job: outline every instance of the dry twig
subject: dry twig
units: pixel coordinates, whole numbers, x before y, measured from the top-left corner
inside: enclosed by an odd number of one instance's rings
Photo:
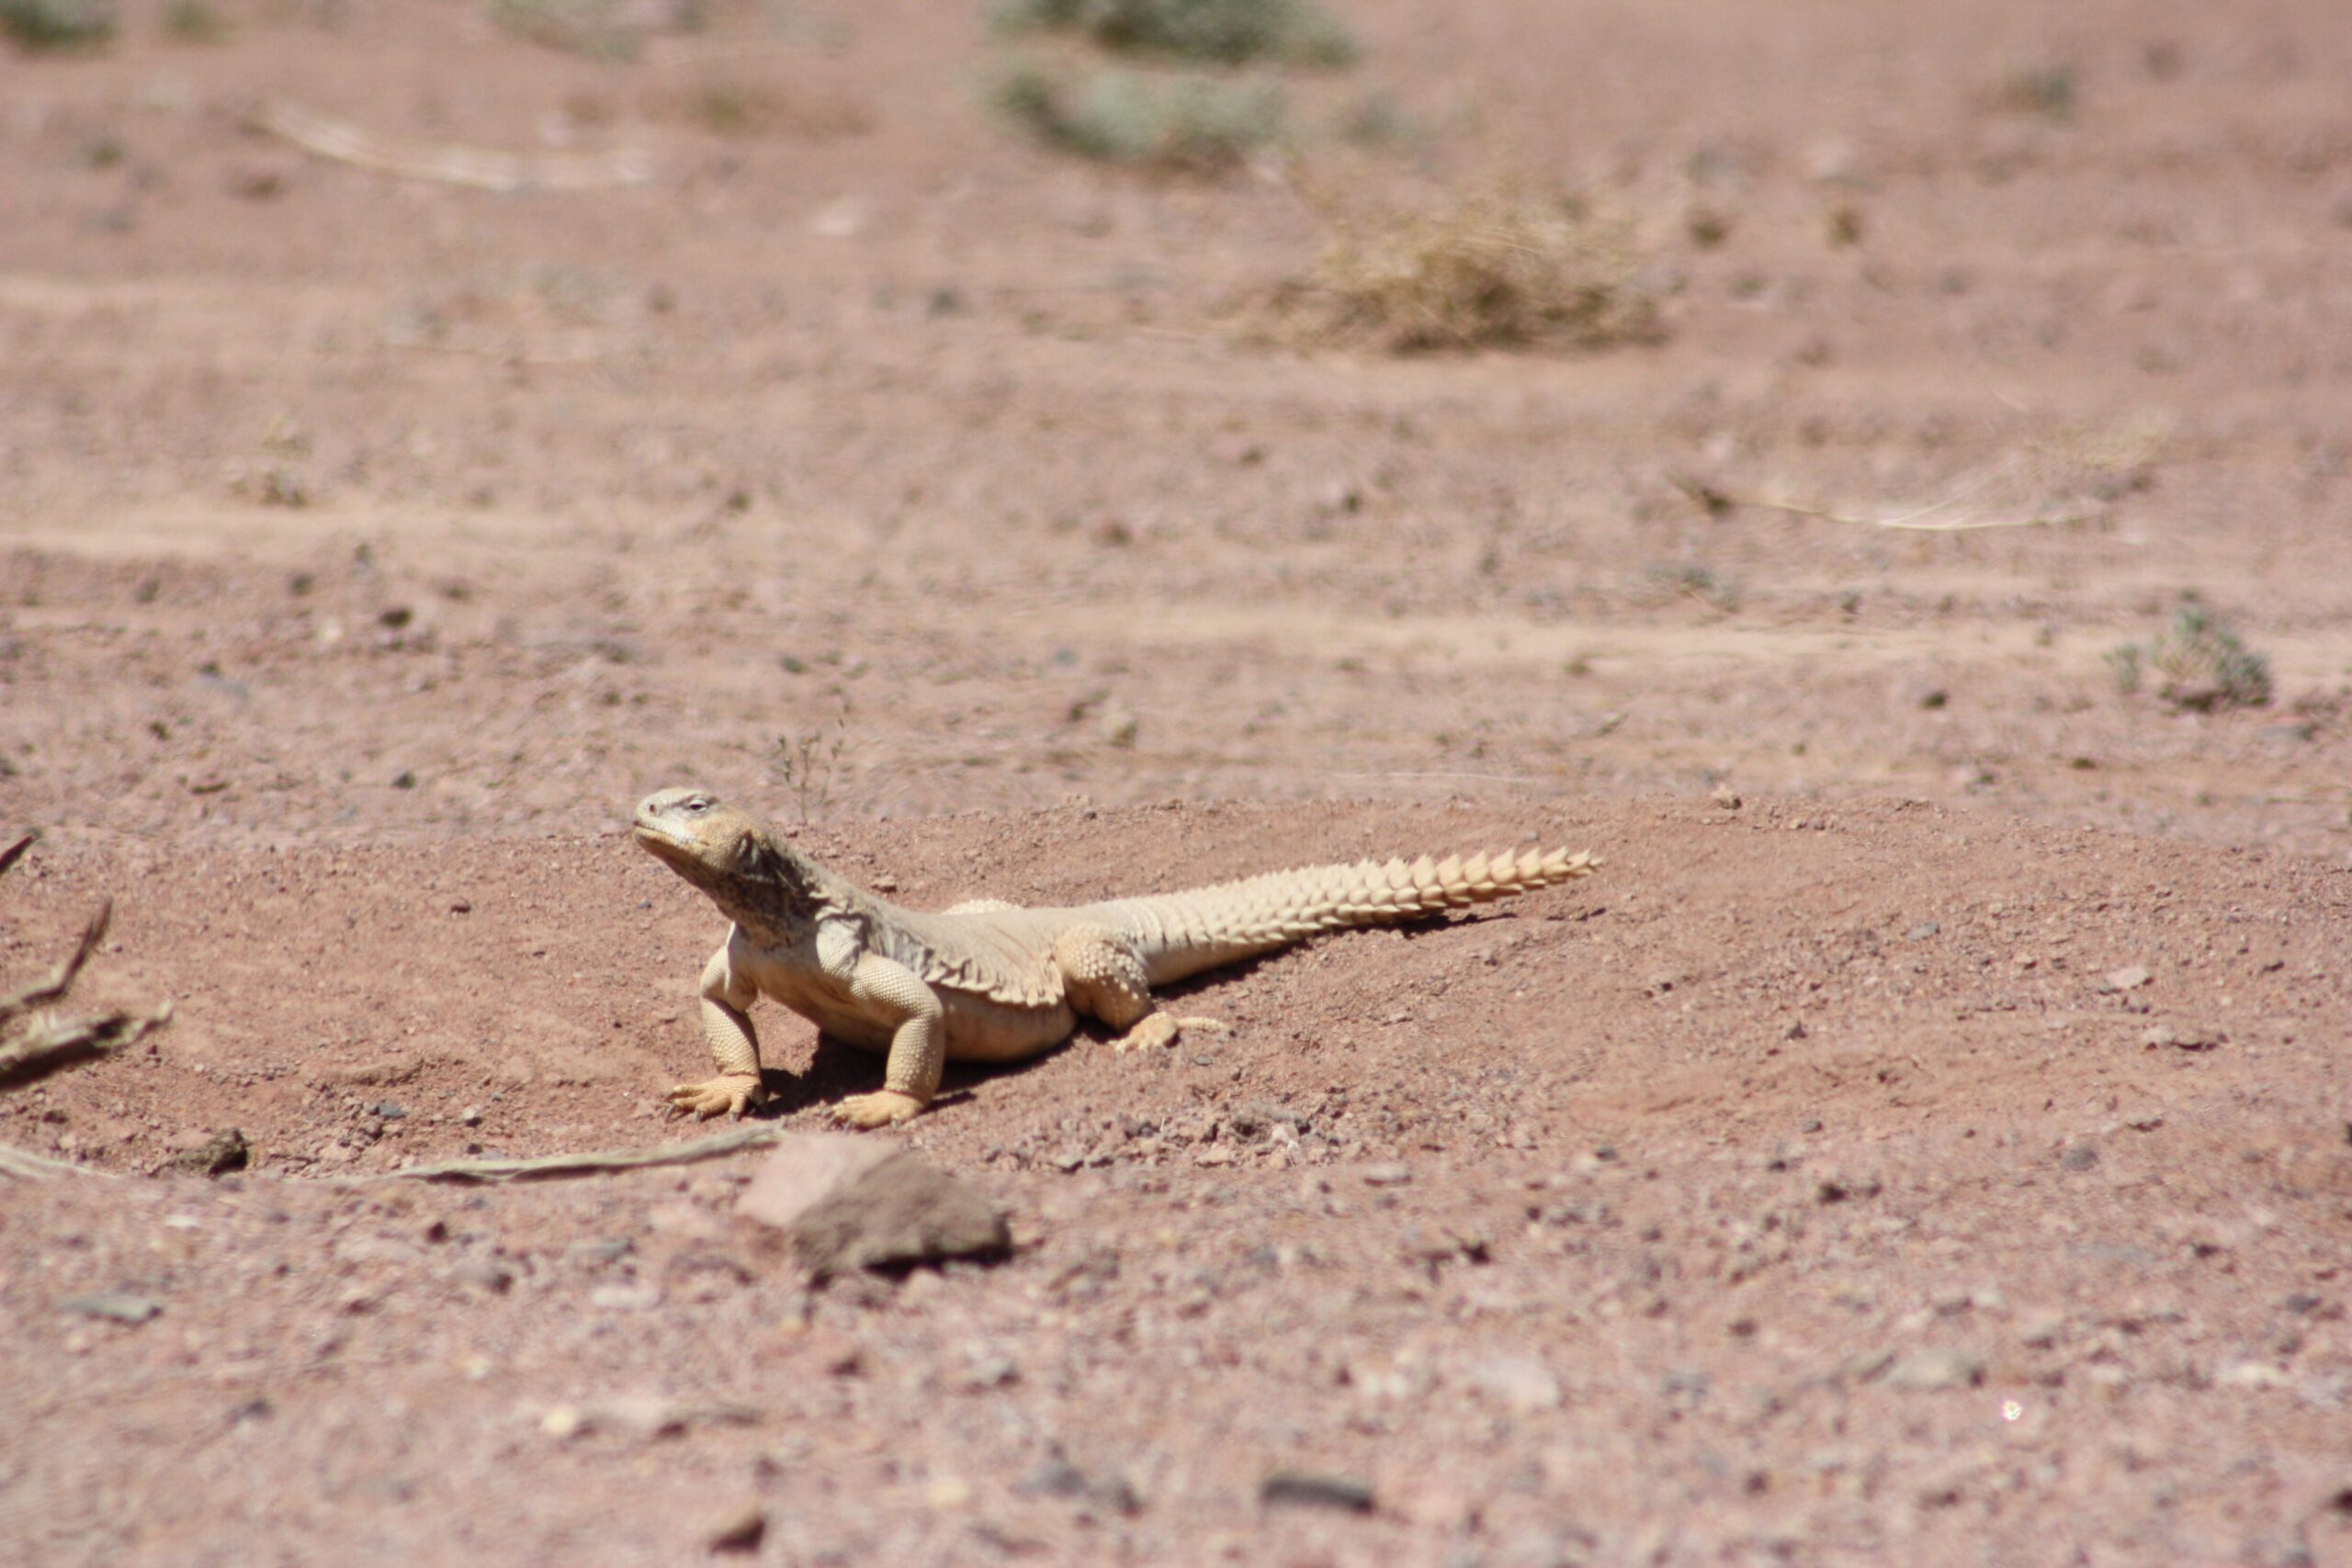
[[[509,194],[531,191],[571,192],[647,184],[654,177],[650,155],[639,150],[621,149],[601,153],[514,153],[450,143],[433,143],[379,135],[351,122],[334,118],[282,100],[267,101],[253,111],[248,121],[256,130],[286,141],[313,155],[380,173]]]
[[[781,1126],[763,1125],[654,1148],[616,1149],[561,1154],[527,1158],[494,1158],[447,1161],[365,1176],[333,1179],[335,1185],[356,1185],[399,1179],[485,1183],[561,1179],[628,1169],[695,1163],[782,1139],[790,1130]]]

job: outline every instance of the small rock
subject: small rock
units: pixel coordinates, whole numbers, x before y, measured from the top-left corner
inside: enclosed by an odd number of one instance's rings
[[[756,1552],[764,1538],[766,1523],[763,1508],[755,1499],[714,1517],[716,1522],[704,1531],[705,1549],[713,1553],[745,1554]]]
[[[398,1102],[386,1100],[379,1103],[373,1107],[373,1113],[381,1120],[389,1121],[404,1119],[408,1113],[405,1108]]]
[[[1928,940],[1939,934],[1940,927],[1939,922],[1926,921],[1912,927],[1907,933],[1907,939],[1916,942]]]
[[[166,1173],[212,1177],[246,1168],[250,1159],[250,1145],[240,1130],[232,1128],[223,1131],[199,1145],[174,1156],[163,1168]]]
[[[2193,1052],[2211,1050],[2226,1041],[2226,1037],[2218,1032],[2191,1025],[2157,1024],[2149,1028],[2143,1034],[2143,1046],[2152,1049],[2168,1047]]]
[[[820,1278],[851,1269],[886,1268],[958,1257],[1002,1255],[1010,1247],[1010,1233],[1003,1214],[978,1190],[900,1147],[876,1138],[822,1133],[788,1139],[771,1154],[736,1205],[737,1215],[775,1235],[810,1273]]]
[[[506,1266],[491,1258],[464,1258],[451,1266],[447,1276],[452,1282],[473,1287],[495,1294],[504,1293],[512,1285],[514,1274]]]
[[[646,1311],[661,1305],[664,1293],[659,1286],[647,1282],[601,1284],[590,1292],[589,1300],[592,1306],[604,1310],[621,1311]]]
[[[1125,706],[1114,705],[1104,710],[1099,721],[1099,731],[1104,743],[1114,748],[1130,749],[1136,744],[1139,732],[1139,717]]]
[[[480,1105],[469,1105],[461,1111],[459,1118],[461,1124],[471,1127],[479,1125],[483,1118],[483,1112]]]
[[[1565,1397],[1557,1378],[1544,1362],[1532,1356],[1505,1354],[1491,1357],[1470,1368],[1467,1382],[1480,1393],[1522,1415],[1559,1408]]]
[[[2092,1169],[2099,1164],[2100,1157],[2096,1148],[2086,1144],[2075,1144],[2063,1151],[2059,1162],[2064,1168],[2072,1171],[2083,1171]]]
[[[1963,1351],[1943,1348],[1918,1350],[1896,1359],[1887,1369],[1884,1379],[1888,1387],[1917,1392],[1928,1392],[1976,1386],[1982,1382],[1985,1372],[1982,1359]]]
[[[1316,1507],[1368,1515],[1375,1510],[1375,1497],[1370,1483],[1351,1476],[1298,1471],[1277,1471],[1265,1475],[1260,1486],[1260,1500],[1262,1506]]]
[[[2217,1374],[2215,1381],[2220,1386],[2245,1389],[2258,1389],[2288,1386],[2292,1381],[2287,1373],[2269,1364],[2253,1361],[2240,1361],[2224,1368]]]
[[[567,1441],[588,1431],[592,1425],[586,1414],[571,1404],[560,1404],[546,1410],[539,1422],[539,1427],[543,1434],[559,1441]]]
[[[1408,1184],[1411,1179],[1411,1171],[1404,1164],[1392,1162],[1365,1166],[1359,1174],[1365,1185],[1374,1187],[1385,1187]]]
[[[162,1314],[163,1304],[152,1299],[123,1292],[101,1292],[64,1298],[57,1303],[58,1310],[85,1316],[135,1325],[143,1324]]]
[[[1025,1495],[1059,1497],[1125,1515],[1134,1515],[1140,1507],[1139,1498],[1125,1477],[1115,1472],[1094,1476],[1057,1454],[1014,1485],[1015,1493]]]
[[[2134,965],[2110,971],[2103,977],[2106,987],[2112,991],[2128,991],[2148,985],[2153,977],[2151,972],[2146,967]]]

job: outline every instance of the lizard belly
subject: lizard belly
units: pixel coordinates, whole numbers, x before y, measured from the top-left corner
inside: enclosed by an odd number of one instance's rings
[[[887,1054],[896,1034],[896,1024],[869,1016],[844,984],[815,964],[812,953],[776,957],[752,949],[734,955],[737,964],[764,996],[814,1023],[823,1033],[867,1050]],[[1032,1056],[1068,1037],[1075,1026],[1075,1016],[1066,1004],[1040,1008],[1011,1005],[943,986],[933,987],[943,1007],[949,1058],[984,1062],[1017,1061]]]
[[[1067,1004],[1057,1003],[1050,1007],[1019,1007],[944,987],[934,987],[944,1010],[949,1059],[982,1062],[1011,1062],[1031,1057],[1068,1038],[1075,1027],[1075,1015]]]

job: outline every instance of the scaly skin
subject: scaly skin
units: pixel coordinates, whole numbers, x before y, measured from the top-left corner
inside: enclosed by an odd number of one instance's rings
[[[1081,1016],[1123,1032],[1112,1043],[1120,1053],[1173,1043],[1182,1028],[1223,1028],[1214,1021],[1156,1012],[1149,987],[1340,929],[1397,923],[1582,877],[1600,863],[1589,854],[1558,851],[1324,866],[1281,872],[1194,891],[1058,908],[1027,908],[984,900],[933,913],[903,908],[821,868],[750,817],[699,790],[667,789],[639,805],[632,829],[638,842],[711,898],[734,924],[701,976],[701,1023],[719,1075],[671,1090],[672,1105],[699,1118],[740,1114],[763,1098],[756,1033],[747,1010],[762,995],[784,1004],[830,1034],[887,1055],[884,1089],[842,1101],[831,1114],[848,1126],[875,1127],[911,1119],[935,1095],[946,1059],[1009,1062],[1035,1055],[1067,1039]]]

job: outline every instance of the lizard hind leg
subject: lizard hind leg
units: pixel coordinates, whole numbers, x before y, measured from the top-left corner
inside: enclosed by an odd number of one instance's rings
[[[1155,1010],[1142,959],[1110,930],[1087,926],[1070,929],[1057,939],[1052,954],[1063,975],[1068,1000],[1076,1012],[1124,1032],[1111,1043],[1115,1055],[1172,1044],[1184,1028],[1222,1032],[1227,1027],[1216,1020],[1175,1016]]]

